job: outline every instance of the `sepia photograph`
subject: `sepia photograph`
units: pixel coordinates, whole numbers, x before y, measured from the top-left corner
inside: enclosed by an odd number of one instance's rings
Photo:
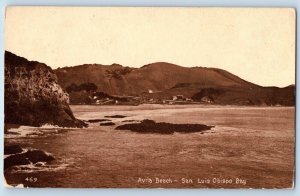
[[[8,6],[5,11],[4,92],[4,175],[6,187],[15,188],[156,188],[294,189],[295,173],[295,106],[296,90],[295,86],[296,72],[296,11],[292,8],[150,7],[76,7]]]

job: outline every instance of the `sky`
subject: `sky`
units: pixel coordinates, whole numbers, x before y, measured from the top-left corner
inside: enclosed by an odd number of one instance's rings
[[[5,49],[30,60],[40,61],[54,68],[94,63],[108,65],[115,63],[131,67],[138,67],[155,62],[167,62],[186,67],[192,67],[197,66],[222,68],[246,80],[262,86],[276,86],[283,87],[295,83],[295,10],[288,8],[163,8],[87,7],[7,7],[5,18]]]

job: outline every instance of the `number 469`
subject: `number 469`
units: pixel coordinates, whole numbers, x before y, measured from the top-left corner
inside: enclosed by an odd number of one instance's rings
[[[26,180],[28,182],[37,182],[38,178],[34,177],[26,177],[25,181]]]

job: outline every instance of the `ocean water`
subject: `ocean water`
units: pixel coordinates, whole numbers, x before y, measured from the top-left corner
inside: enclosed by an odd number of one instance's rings
[[[40,163],[13,167],[4,172],[7,183],[13,185],[22,184],[27,187],[138,187],[221,188],[289,188],[293,187],[294,165],[294,145],[295,141],[294,120],[294,107],[249,107],[182,105],[174,106],[152,105],[141,105],[139,106],[71,106],[75,116],[82,120],[101,119],[115,114],[127,116],[123,118],[110,118],[116,125],[112,126],[101,126],[97,123],[90,123],[89,128],[77,129],[70,129],[46,125],[40,128],[23,126],[9,130],[12,134],[5,135],[5,144],[20,144],[25,150],[32,149],[39,149],[53,155],[56,160],[50,163]],[[125,124],[124,120],[142,120],[149,119],[159,122],[182,123],[197,123],[216,126],[210,130],[202,133],[177,133],[169,135],[136,133],[125,130],[114,130],[118,125]]]

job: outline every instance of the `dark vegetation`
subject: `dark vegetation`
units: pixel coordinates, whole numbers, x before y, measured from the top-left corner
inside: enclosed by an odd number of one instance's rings
[[[191,98],[193,99],[191,100],[200,101],[205,97],[207,97],[211,99],[213,101],[215,100],[217,96],[219,96],[226,91],[222,89],[210,88],[203,88],[205,89],[201,89],[198,93],[194,94]]]
[[[95,96],[99,99],[105,99],[107,98],[115,100],[122,102],[126,102],[130,100],[127,99],[129,98],[123,97],[112,96],[106,93],[98,91],[99,92],[94,92],[93,91],[92,96]]]
[[[66,90],[68,93],[81,91],[92,92],[96,91],[97,90],[97,86],[93,83],[83,83],[79,85],[77,85],[73,83],[67,87]]]
[[[109,100],[110,102],[107,104],[115,104],[117,100],[120,103],[125,103],[129,101],[128,98],[124,97],[113,96],[103,92],[99,91],[93,91],[96,89],[91,87],[92,88],[88,88],[82,89],[84,88],[79,88],[76,90],[71,90],[71,92],[69,88],[70,102],[73,104],[96,104],[98,100],[103,103]],[[82,84],[78,85],[81,86],[81,85]],[[97,97],[96,98],[96,99],[93,98]]]
[[[130,73],[132,70],[132,68],[127,67],[123,68],[122,66],[117,64],[113,64],[112,66],[116,66],[121,68],[111,70],[107,70],[105,71],[105,75],[110,78],[120,79],[119,80],[123,77],[121,76],[123,76]]]

